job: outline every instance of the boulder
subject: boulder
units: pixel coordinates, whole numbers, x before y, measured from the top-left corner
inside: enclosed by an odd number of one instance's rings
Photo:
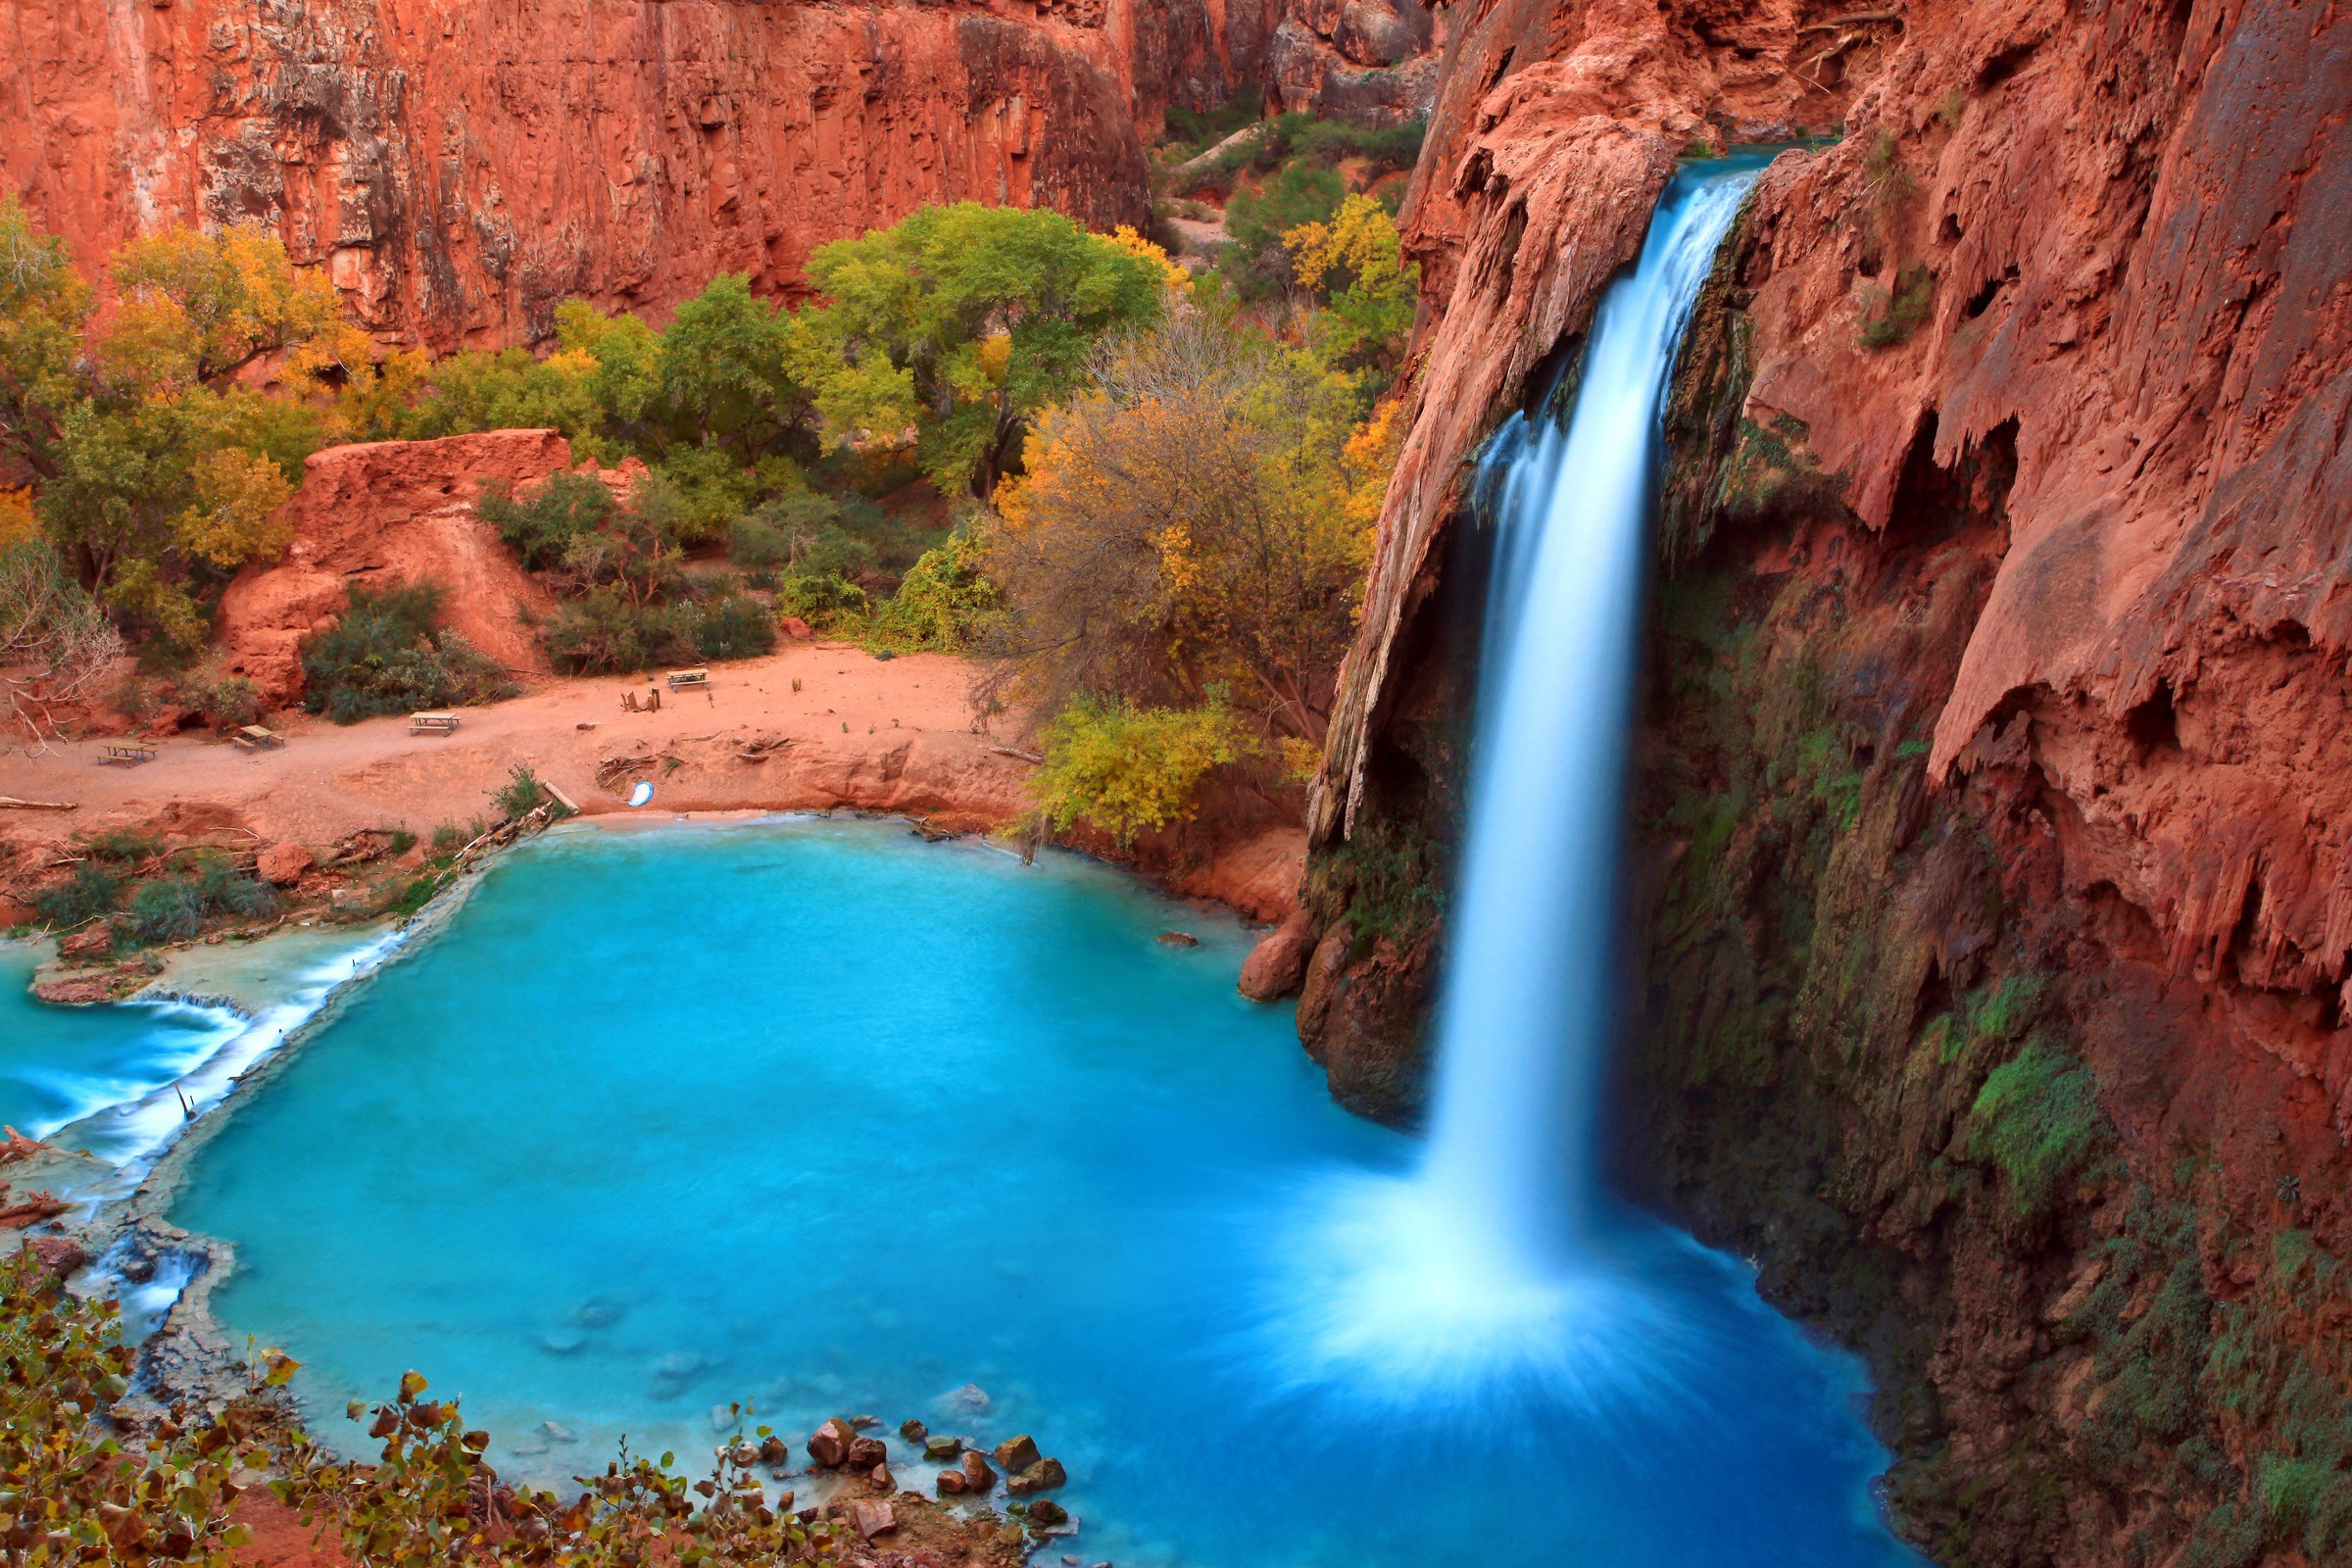
[[[770,1465],[784,1464],[789,1461],[789,1447],[782,1439],[772,1435],[762,1440],[760,1446],[759,1456],[761,1461]]]
[[[960,1440],[953,1436],[943,1434],[926,1437],[923,1443],[924,1457],[929,1461],[943,1463],[955,1459],[963,1446]]]
[[[24,1250],[31,1253],[40,1269],[61,1280],[74,1273],[88,1260],[84,1248],[71,1238],[59,1236],[37,1236],[25,1239]]]
[[[844,1461],[851,1469],[869,1470],[886,1462],[888,1455],[887,1445],[881,1440],[859,1436],[849,1444]]]
[[[998,1477],[984,1456],[975,1450],[966,1450],[961,1454],[958,1465],[965,1484],[964,1490],[973,1494],[985,1494],[994,1489]]]
[[[1297,993],[1301,988],[1317,939],[1311,915],[1302,909],[1294,911],[1282,924],[1256,944],[1242,968],[1237,989],[1246,997],[1258,1002],[1273,1002]]]
[[[968,1482],[960,1469],[951,1468],[942,1471],[936,1479],[936,1489],[939,1495],[946,1497],[965,1495],[969,1489]]]
[[[1007,1479],[1006,1490],[1011,1495],[1030,1496],[1043,1492],[1057,1489],[1066,1484],[1066,1472],[1059,1459],[1046,1456],[1022,1468]]]
[[[852,1503],[852,1517],[860,1539],[868,1541],[896,1530],[898,1525],[893,1505],[887,1501],[861,1501]]]
[[[917,1419],[910,1418],[902,1423],[899,1430],[902,1437],[909,1442],[919,1444],[927,1441],[928,1429],[925,1423]]]
[[[59,952],[62,956],[78,957],[102,955],[111,948],[114,938],[113,930],[108,925],[100,924],[77,931],[61,942]]]
[[[1040,1498],[1029,1505],[1027,1516],[1032,1528],[1041,1532],[1054,1529],[1068,1523],[1069,1517],[1067,1510],[1052,1499]]]
[[[297,843],[286,842],[271,845],[263,850],[258,857],[256,869],[261,878],[273,886],[286,887],[295,885],[315,862],[315,857],[307,847]]]
[[[849,1457],[853,1443],[859,1441],[848,1422],[835,1416],[822,1424],[808,1442],[807,1447],[812,1463],[819,1468],[837,1468]]]
[[[1198,937],[1185,932],[1171,930],[1164,931],[1157,936],[1156,941],[1163,946],[1183,949],[1196,948],[1200,945]]]
[[[872,1468],[869,1479],[870,1484],[877,1492],[886,1494],[896,1489],[896,1481],[887,1464],[877,1464]]]
[[[1016,1474],[1037,1463],[1042,1455],[1032,1437],[1022,1434],[1000,1443],[992,1452],[996,1462],[1008,1474]]]

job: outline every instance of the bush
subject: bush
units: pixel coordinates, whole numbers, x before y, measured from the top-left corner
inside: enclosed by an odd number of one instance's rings
[[[693,639],[698,655],[709,662],[749,658],[772,652],[777,636],[774,616],[757,601],[745,595],[729,593],[700,608],[695,616]]]
[[[137,941],[150,944],[191,940],[202,933],[204,921],[202,902],[194,885],[176,880],[159,880],[140,885],[132,899],[129,910],[128,932]]]
[[[375,591],[354,586],[349,607],[337,623],[312,641],[303,654],[307,709],[348,724],[372,715],[494,701],[514,692],[501,665],[478,652],[458,633],[434,630],[441,591],[430,583],[394,583]]]
[[[873,612],[867,633],[869,643],[892,652],[960,652],[971,646],[979,629],[999,611],[1000,601],[995,584],[982,572],[983,548],[971,530],[958,530],[915,563],[894,596]]]
[[[562,605],[542,629],[542,641],[557,667],[574,674],[627,673],[690,657],[691,643],[678,636],[679,613],[667,606],[634,604],[614,587],[603,587]]]
[[[1193,795],[1205,771],[1254,749],[1219,690],[1202,706],[1193,710],[1148,709],[1082,698],[1063,710],[1044,734],[1045,762],[1036,776],[1039,814],[1056,830],[1066,830],[1082,816],[1112,836],[1124,848],[1139,832],[1191,816]]]
[[[32,902],[35,913],[44,923],[54,927],[77,926],[118,907],[126,879],[103,863],[93,852],[92,858],[81,861],[64,883],[39,893]]]
[[[217,731],[226,731],[259,722],[263,711],[257,689],[249,679],[232,675],[217,682],[195,681],[182,684],[181,698],[203,713],[208,723]]]
[[[516,552],[525,569],[540,570],[561,563],[571,541],[600,527],[615,507],[610,489],[592,474],[561,471],[551,475],[527,501],[515,500],[511,486],[501,489],[486,485],[477,505],[477,515],[496,529],[502,541]]]
[[[541,804],[543,785],[529,764],[518,762],[511,769],[509,783],[491,792],[493,802],[503,816],[511,820],[525,815]]]
[[[139,943],[152,944],[193,940],[214,919],[259,919],[276,913],[281,902],[273,889],[241,872],[224,857],[215,854],[199,856],[182,876],[146,882],[134,893],[128,910],[127,933]]]
[[[1235,285],[1247,296],[1261,296],[1290,283],[1290,261],[1282,246],[1283,236],[1303,224],[1330,221],[1348,193],[1340,174],[1330,169],[1304,162],[1288,165],[1258,191],[1238,192],[1227,208],[1227,228],[1233,239],[1240,264]]]
[[[2046,1210],[2060,1182],[2073,1175],[2090,1158],[2102,1122],[2094,1077],[2077,1058],[2036,1036],[2016,1056],[1988,1075],[1971,1110],[1970,1136],[1973,1147],[1999,1166],[2010,1184],[2013,1201],[2027,1214]]]

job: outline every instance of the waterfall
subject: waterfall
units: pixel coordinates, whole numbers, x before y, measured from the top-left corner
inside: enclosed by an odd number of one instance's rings
[[[1614,1033],[1621,834],[1649,522],[1662,445],[1662,406],[1683,326],[1754,172],[1717,168],[1681,171],[1662,198],[1635,271],[1611,283],[1596,314],[1571,414],[1563,424],[1514,429],[1494,444],[1494,558],[1464,844],[1437,1021],[1437,1077],[1424,1177],[1432,1209],[1453,1229],[1456,1249],[1485,1274],[1550,1277],[1569,1260],[1591,1202],[1596,1107]]]
[[[1594,1408],[1680,1378],[1678,1305],[1640,1278],[1645,1266],[1595,1235],[1595,1124],[1616,1020],[1621,843],[1649,523],[1662,444],[1662,408],[1681,330],[1760,161],[1746,158],[1681,170],[1663,194],[1636,270],[1611,282],[1594,317],[1570,416],[1560,424],[1514,416],[1490,444],[1478,486],[1495,529],[1470,775],[1469,815],[1439,1003],[1433,1128],[1417,1170],[1392,1177],[1337,1181],[1300,1201],[1295,1228],[1281,1236],[1271,1318],[1278,1389],[1326,1389],[1399,1410],[1451,1402],[1492,1414],[1495,1399]]]

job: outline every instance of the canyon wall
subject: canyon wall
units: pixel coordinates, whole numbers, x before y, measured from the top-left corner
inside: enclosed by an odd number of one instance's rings
[[[761,294],[792,296],[815,245],[892,222],[925,201],[1047,204],[1100,230],[1150,219],[1144,141],[1177,103],[1200,110],[1266,76],[1280,35],[1291,108],[1318,104],[1325,74],[1348,92],[1428,45],[1432,24],[1417,0],[885,0],[861,6],[781,0],[25,0],[0,11],[0,174],[91,271],[123,239],[164,224],[262,221],[281,233],[297,263],[325,265],[355,316],[386,342],[496,346],[547,336],[556,305],[568,296],[660,314],[720,271],[745,271]]]
[[[1607,269],[1629,256],[1674,154],[1786,103],[1789,129],[1819,128],[1812,61],[1833,50],[1842,140],[1776,162],[1728,245],[1678,367],[1635,825],[1646,1003],[1622,1082],[1621,1178],[1640,1196],[1760,1263],[1765,1293],[1871,1356],[1896,1522],[1944,1563],[2250,1566],[2352,1561],[2352,932],[2346,605],[2352,602],[2352,17],[2330,6],[2200,0],[2074,6],[1950,0],[1857,13],[1791,7],[1730,45],[1756,99],[1725,91],[1726,6],[1492,5],[1454,38],[1407,226],[1425,267],[1415,416],[1314,814],[1308,905],[1322,932],[1301,1007],[1302,1033],[1351,1103],[1399,1118],[1416,1111],[1443,904],[1411,890],[1446,873],[1459,807],[1467,661],[1454,615],[1475,598],[1462,465],[1556,351],[1570,358]]]

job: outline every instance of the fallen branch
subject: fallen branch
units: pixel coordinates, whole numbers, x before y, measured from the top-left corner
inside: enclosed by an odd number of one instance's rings
[[[1045,760],[1041,754],[1008,747],[992,745],[987,749],[993,753],[1013,758],[1034,763],[1042,764]]]
[[[58,811],[70,811],[78,809],[78,803],[62,803],[23,799],[7,796],[0,796],[0,809],[17,809]]]

